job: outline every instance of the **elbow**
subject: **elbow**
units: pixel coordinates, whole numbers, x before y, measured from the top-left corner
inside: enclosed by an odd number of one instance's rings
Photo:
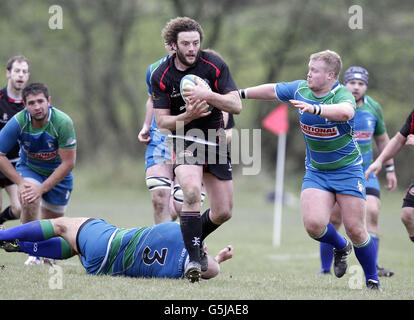
[[[350,120],[354,118],[355,112],[352,108],[351,110],[344,110],[344,111],[340,116],[340,117],[339,121],[343,121],[345,122]]]
[[[233,114],[236,114],[237,115],[241,113],[242,109],[241,105],[240,107],[235,108]]]

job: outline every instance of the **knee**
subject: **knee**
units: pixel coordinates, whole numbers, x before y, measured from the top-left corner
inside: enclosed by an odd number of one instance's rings
[[[22,208],[20,204],[20,203],[16,204],[12,204],[11,206],[11,210],[13,214],[16,218],[20,218],[21,214]]]
[[[211,218],[214,223],[220,225],[231,219],[232,215],[232,209],[230,208],[226,210],[221,210],[215,213],[213,211],[213,214]]]
[[[401,218],[403,224],[407,227],[414,227],[414,208],[404,207],[403,206]]]
[[[320,237],[325,230],[326,226],[316,219],[308,218],[307,218],[303,221],[306,232],[308,233],[310,237],[315,238],[316,238]]]
[[[355,225],[347,226],[345,227],[347,236],[349,237],[354,244],[359,244],[367,240],[368,234],[367,230],[364,224],[353,224]]]
[[[200,188],[196,186],[192,186],[185,189],[183,187],[183,191],[184,201],[186,204],[191,206],[197,204],[197,203],[201,204],[201,188]]]
[[[69,218],[65,217],[62,217],[58,218],[48,220],[51,222],[51,223],[53,227],[55,235],[58,236],[64,234],[67,229],[67,222]]]

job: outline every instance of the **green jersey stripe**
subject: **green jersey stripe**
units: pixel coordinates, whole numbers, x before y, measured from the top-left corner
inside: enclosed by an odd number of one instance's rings
[[[338,138],[331,140],[328,141],[312,139],[308,137],[306,137],[306,141],[308,146],[310,150],[318,152],[332,152],[340,149],[348,145],[352,140],[352,136],[350,135],[345,135]]]
[[[335,170],[344,167],[353,163],[357,160],[360,155],[359,151],[356,147],[353,152],[338,160],[333,162],[321,163],[315,162],[314,160],[310,160],[313,167],[319,170],[326,171]]]

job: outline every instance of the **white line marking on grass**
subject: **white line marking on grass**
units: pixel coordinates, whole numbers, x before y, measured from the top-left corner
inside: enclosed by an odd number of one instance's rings
[[[310,253],[306,254],[274,254],[268,255],[268,258],[272,260],[282,261],[295,260],[302,260],[312,258],[317,258],[319,257],[319,253]]]

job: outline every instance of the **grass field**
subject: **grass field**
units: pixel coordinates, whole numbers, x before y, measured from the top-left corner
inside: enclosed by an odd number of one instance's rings
[[[380,218],[381,237],[380,246],[380,263],[396,272],[392,278],[382,279],[383,293],[373,292],[364,289],[351,289],[349,284],[355,274],[346,274],[341,280],[331,276],[317,276],[320,265],[318,254],[318,243],[307,236],[300,218],[297,177],[286,177],[288,188],[293,198],[292,204],[284,206],[281,247],[272,246],[273,203],[266,200],[266,195],[273,190],[273,179],[264,177],[240,177],[235,180],[235,201],[233,218],[220,228],[207,239],[209,250],[214,253],[231,243],[235,249],[234,258],[222,264],[220,276],[212,280],[191,284],[184,280],[115,278],[107,276],[98,277],[86,275],[77,257],[58,262],[62,277],[61,289],[53,289],[53,279],[57,271],[47,266],[23,266],[26,255],[0,252],[0,264],[5,266],[0,271],[0,299],[29,299],[88,300],[92,299],[151,300],[313,300],[325,299],[366,300],[376,299],[397,300],[414,298],[414,279],[412,272],[414,266],[413,247],[400,220],[400,212],[402,191],[391,193],[383,191],[383,205]],[[100,170],[96,168],[76,171],[77,182],[71,200],[67,216],[86,216],[102,218],[121,227],[132,227],[152,224],[152,212],[149,194],[139,181],[134,184],[133,180],[144,178],[137,170],[134,175],[126,176],[124,185],[97,174]],[[354,254],[351,255],[350,267],[358,264]],[[6,223],[7,228],[17,223]]]

